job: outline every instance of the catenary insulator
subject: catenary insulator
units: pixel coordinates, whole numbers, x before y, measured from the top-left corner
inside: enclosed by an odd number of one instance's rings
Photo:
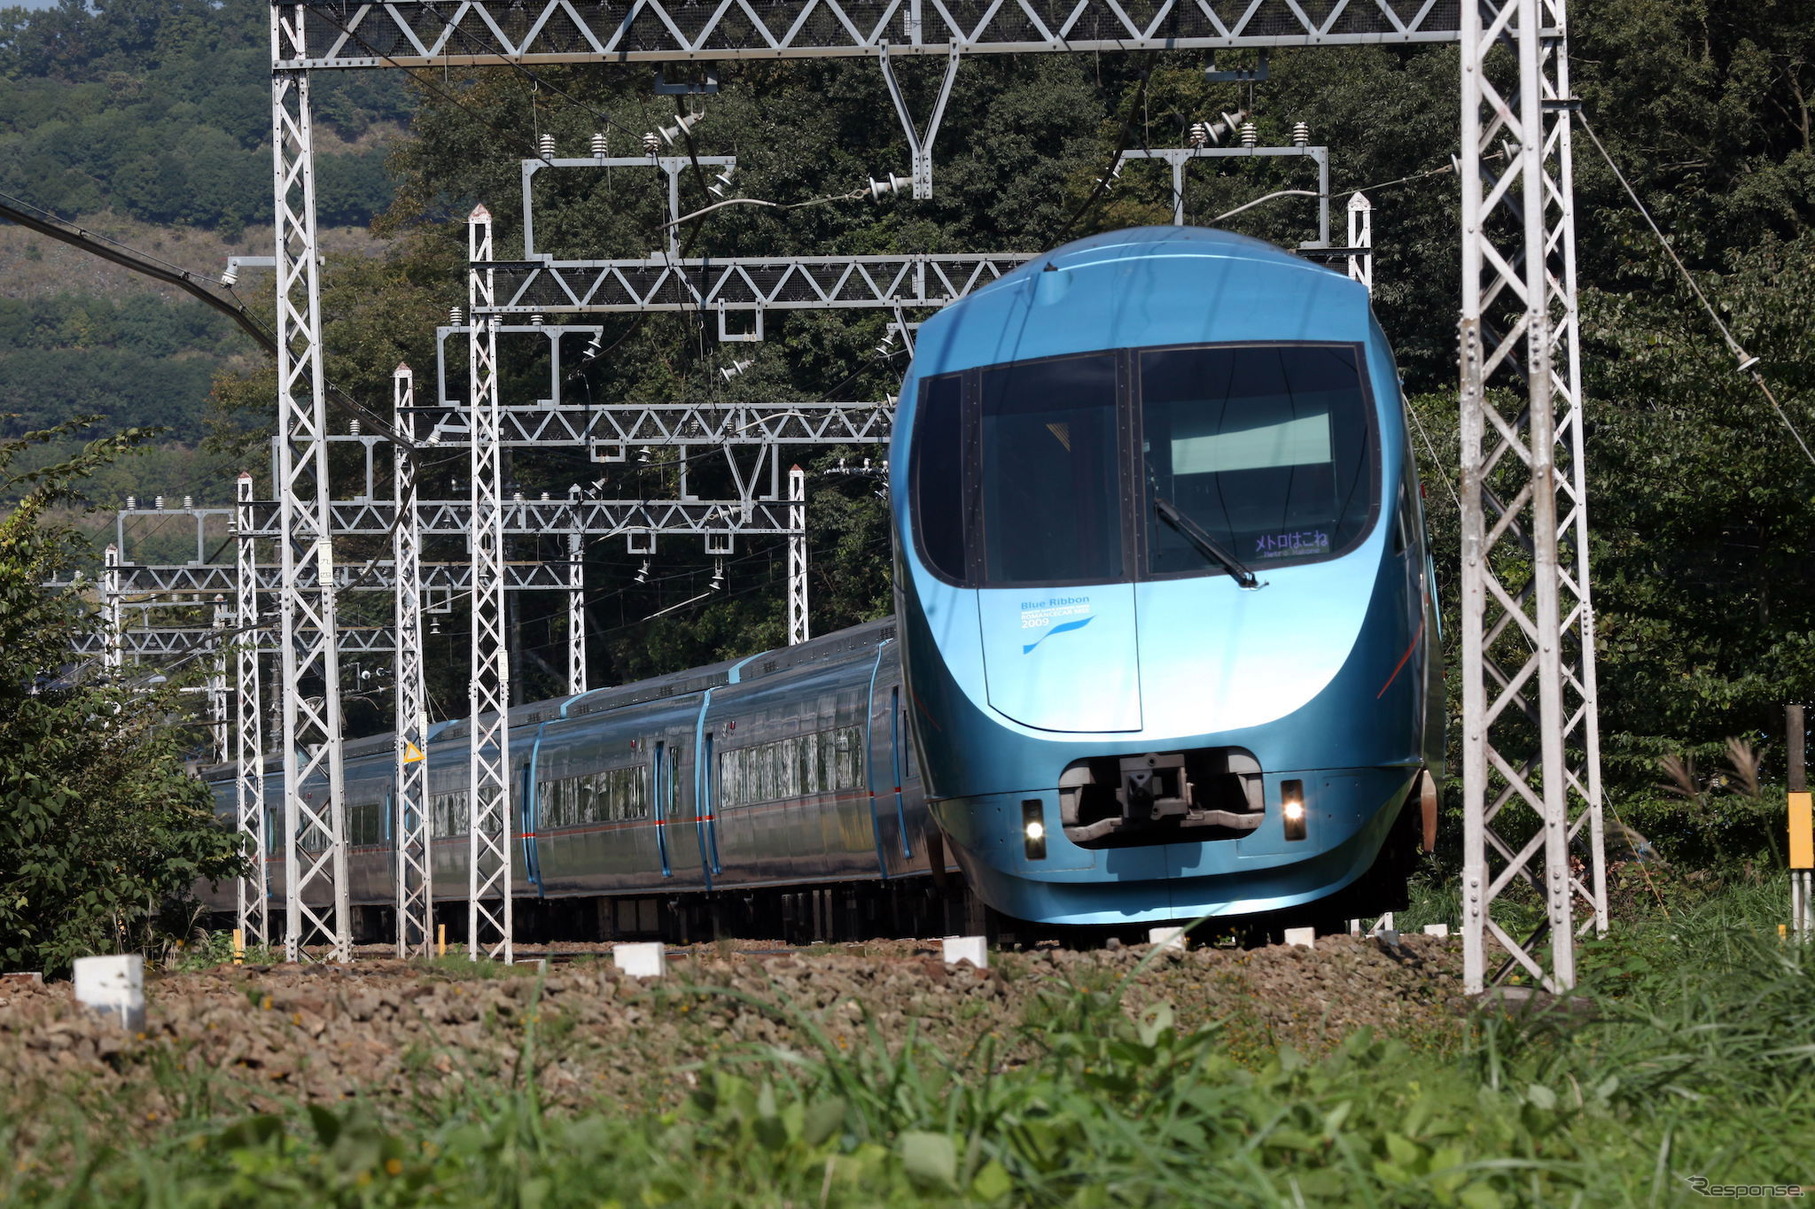
[[[555,140],[553,134],[542,134],[538,139],[538,152],[544,158],[552,158],[555,153]]]
[[[1207,145],[1211,140],[1210,130],[1207,123],[1200,121],[1192,124],[1189,131],[1188,141],[1191,148],[1201,148]]]
[[[662,145],[661,139],[653,132],[646,132],[642,137],[642,145],[646,154],[653,156],[658,154]]]
[[[459,306],[451,306],[449,309],[449,315],[450,325],[455,327],[462,326],[464,322],[464,309]]]
[[[604,157],[608,154],[607,137],[603,132],[596,132],[591,137],[590,146],[591,154],[596,157]]]
[[[883,180],[870,179],[868,191],[873,201],[881,201],[885,195],[896,192],[912,184],[912,179],[898,176],[888,172]]]
[[[706,116],[703,111],[689,113],[679,116],[673,126],[664,126],[660,128],[661,138],[671,146],[685,135]]]
[[[1252,148],[1257,146],[1258,142],[1257,126],[1251,120],[1242,123],[1239,129],[1240,139],[1240,145],[1245,148]]]
[[[1293,145],[1300,147],[1308,145],[1310,136],[1308,123],[1301,121],[1294,123],[1291,136]]]

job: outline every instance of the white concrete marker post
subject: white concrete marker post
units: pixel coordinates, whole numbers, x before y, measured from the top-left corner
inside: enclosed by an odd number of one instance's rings
[[[1314,948],[1315,934],[1315,927],[1285,928],[1285,942],[1287,946],[1298,947],[1309,949]]]
[[[942,938],[944,963],[954,965],[968,960],[978,970],[988,969],[989,964],[986,938],[981,936],[954,936]]]
[[[1172,951],[1183,952],[1187,950],[1186,930],[1181,927],[1157,927],[1149,930],[1149,943],[1157,948]]]
[[[659,942],[629,943],[615,945],[612,950],[613,960],[618,969],[626,975],[642,978],[658,978],[666,975],[666,956],[664,943]]]
[[[145,1024],[144,959],[139,953],[79,958],[74,961],[74,986],[76,1000],[90,1011],[118,1021],[122,1028],[135,1032],[142,1030]]]
[[[1423,934],[1438,937],[1447,937],[1451,934],[1448,923],[1438,923],[1436,924],[1428,924],[1423,927]]]

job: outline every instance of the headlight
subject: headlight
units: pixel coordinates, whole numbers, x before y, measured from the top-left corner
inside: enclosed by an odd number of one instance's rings
[[[1299,780],[1287,780],[1281,784],[1281,797],[1284,838],[1289,841],[1300,841],[1306,839],[1306,825],[1307,813],[1304,797],[1303,782]]]

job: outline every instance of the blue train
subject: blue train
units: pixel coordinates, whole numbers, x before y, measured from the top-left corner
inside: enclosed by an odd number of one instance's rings
[[[1112,232],[1066,245],[932,317],[920,331],[889,463],[904,671],[931,813],[977,895],[1004,915],[1054,924],[1109,924],[1288,911],[1355,887],[1352,911],[1390,901],[1411,842],[1387,843],[1397,821],[1430,843],[1443,749],[1444,704],[1433,577],[1396,367],[1361,285],[1267,244],[1212,230],[1171,227]],[[1385,846],[1380,878],[1365,880]]]
[[[695,937],[723,930],[821,937],[980,926],[990,912],[1040,925],[1127,925],[1204,916],[1330,919],[1393,906],[1418,840],[1431,841],[1443,740],[1443,699],[1432,573],[1394,362],[1360,285],[1266,244],[1215,231],[1168,227],[1118,232],[1068,244],[939,313],[923,326],[902,396],[890,466],[898,616],[781,650],[511,712],[517,917],[527,933]],[[351,894],[366,933],[387,932],[395,863],[390,736],[346,747]],[[433,732],[428,751],[436,900],[462,901],[467,881],[466,722],[456,719]],[[232,812],[231,769],[212,773],[222,814]],[[277,845],[264,857],[280,902],[285,868]],[[280,801],[275,762],[267,770],[267,801]]]
[[[575,938],[657,935],[688,941],[726,932],[815,940],[964,927],[965,902],[937,838],[930,838],[917,758],[908,735],[894,622],[879,620],[796,646],[569,698],[516,706],[509,715],[515,905],[519,936]],[[390,935],[395,892],[395,746],[391,735],[346,743],[344,771],[349,882],[356,934],[375,939]],[[453,937],[462,934],[469,873],[469,721],[459,718],[433,726],[427,747],[433,893]],[[267,875],[274,903],[284,898],[280,767],[272,758],[265,768]],[[219,815],[231,817],[234,805],[233,769],[209,769]],[[226,885],[206,896],[216,910],[230,909],[233,888]]]

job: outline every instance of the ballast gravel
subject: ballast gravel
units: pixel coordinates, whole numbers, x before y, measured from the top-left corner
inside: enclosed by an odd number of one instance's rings
[[[695,1084],[700,1064],[739,1064],[768,1046],[808,1053],[917,1041],[959,1058],[993,1036],[995,1061],[1011,1062],[1083,996],[1121,994],[1121,1010],[1136,1016],[1167,1004],[1179,1028],[1218,1025],[1231,1054],[1257,1060],[1283,1044],[1315,1056],[1364,1027],[1434,1049],[1459,1031],[1460,950],[1458,941],[1408,935],[1395,944],[1338,935],[1317,940],[1316,948],[1197,949],[1153,954],[1144,946],[1082,951],[1052,948],[992,954],[992,969],[947,965],[924,943],[893,941],[786,952],[709,945],[670,954],[668,977],[645,981],[621,975],[606,957],[508,967],[363,959],[347,965],[221,966],[199,971],[147,974],[145,1029],[133,1034],[80,1008],[66,983],[0,982],[0,1061],[8,1119],[29,1120],[35,1105],[102,1098],[112,1117],[124,1108],[150,1128],[196,1106],[172,1100],[207,1095],[216,1115],[348,1100],[417,1102],[456,1092],[469,1080],[535,1081],[545,1106],[569,1110],[613,1102],[634,1110],[669,1105]]]

